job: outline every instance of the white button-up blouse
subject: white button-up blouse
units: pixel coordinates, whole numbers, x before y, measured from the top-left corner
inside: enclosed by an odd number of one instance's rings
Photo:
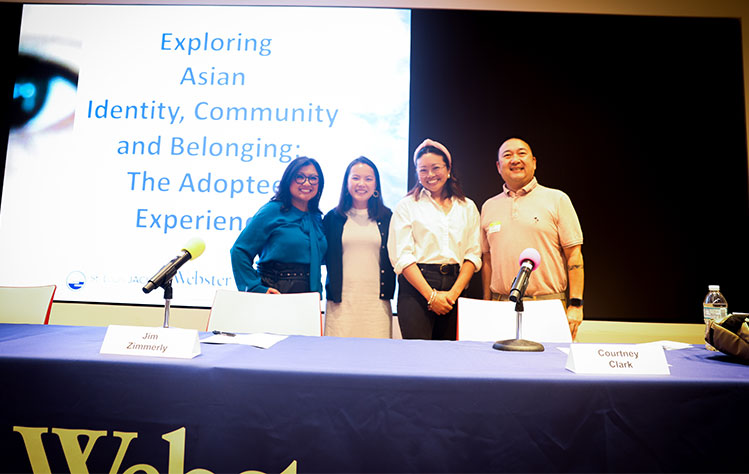
[[[428,190],[422,188],[418,201],[412,196],[406,196],[395,207],[389,228],[388,247],[389,257],[397,275],[402,273],[403,269],[414,263],[440,264],[449,263],[463,264],[464,260],[472,261],[477,272],[481,267],[480,226],[480,217],[475,203],[467,198],[462,201],[454,197],[450,211],[446,213],[443,209],[432,197]]]

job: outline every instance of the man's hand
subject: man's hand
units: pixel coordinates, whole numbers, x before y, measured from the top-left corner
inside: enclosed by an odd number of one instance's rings
[[[575,341],[576,337],[579,327],[583,320],[583,308],[581,307],[568,306],[566,313],[570,330],[572,336],[572,340]]]

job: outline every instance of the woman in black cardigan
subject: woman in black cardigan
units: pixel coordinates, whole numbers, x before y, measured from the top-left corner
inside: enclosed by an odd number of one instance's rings
[[[387,249],[387,241],[390,219],[393,212],[383,204],[379,173],[373,162],[364,156],[351,161],[345,172],[339,204],[324,217],[323,225],[328,243],[326,258],[327,271],[326,290],[326,313],[325,334],[331,336],[391,338],[392,326],[392,312],[390,301],[394,295],[395,277]]]

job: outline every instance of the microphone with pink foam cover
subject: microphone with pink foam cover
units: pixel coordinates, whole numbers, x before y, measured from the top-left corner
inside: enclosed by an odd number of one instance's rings
[[[512,285],[509,295],[509,301],[518,302],[524,295],[528,285],[531,272],[540,264],[540,254],[535,248],[527,248],[521,252],[519,259],[520,269]]]
[[[536,249],[532,248],[527,248],[522,251],[519,257],[519,264],[522,265],[524,261],[529,260],[533,263],[533,268],[532,266],[531,271],[536,269],[539,264],[541,259],[540,254]]]

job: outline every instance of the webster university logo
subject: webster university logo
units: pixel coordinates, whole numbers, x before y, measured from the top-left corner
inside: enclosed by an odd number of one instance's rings
[[[88,473],[87,460],[98,440],[108,436],[108,432],[104,430],[70,429],[41,427],[32,427],[14,426],[13,431],[19,433],[22,437],[33,473],[48,473],[52,472],[41,435],[51,433],[57,437],[62,448],[70,473]],[[214,474],[210,470],[199,468],[193,469],[185,473],[184,468],[186,429],[183,427],[160,436],[169,444],[168,457],[168,469],[167,474]],[[133,474],[137,473],[160,474],[154,466],[147,464],[136,464],[123,469],[122,463],[131,443],[138,438],[138,432],[126,432],[112,431],[111,436],[120,440],[119,447],[112,460],[110,474]],[[297,461],[293,460],[280,474],[297,474]],[[248,470],[239,474],[264,474],[256,470]]]

